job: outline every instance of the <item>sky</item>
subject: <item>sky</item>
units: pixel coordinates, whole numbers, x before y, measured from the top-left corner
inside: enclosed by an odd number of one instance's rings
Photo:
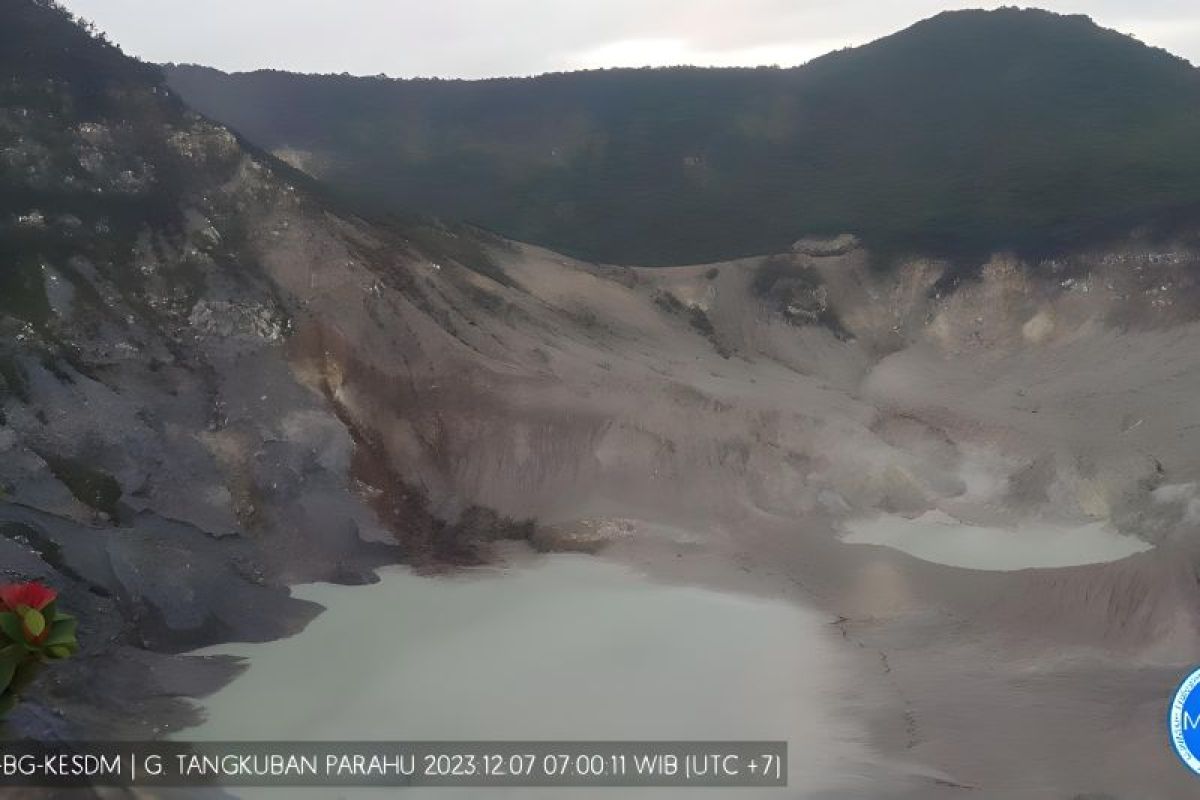
[[[199,63],[231,71],[271,68],[302,72],[478,78],[604,67],[691,64],[707,66],[796,65],[835,49],[866,43],[950,8],[997,7],[1006,3],[956,3],[951,0],[202,0],[63,0],[77,14],[94,22],[128,53],[153,62]],[[1200,3],[1196,0],[1046,0],[1038,6],[1063,13],[1085,13],[1104,25],[1171,51],[1200,66]]]

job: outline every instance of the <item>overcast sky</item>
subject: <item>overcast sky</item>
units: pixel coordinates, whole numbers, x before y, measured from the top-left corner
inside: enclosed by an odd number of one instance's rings
[[[295,71],[410,76],[485,77],[611,66],[799,64],[833,49],[865,43],[948,8],[1000,6],[1004,3],[915,0],[64,0],[70,9],[94,22],[129,53],[154,62],[193,62],[233,71],[271,67]],[[1101,23],[1200,63],[1200,0],[1046,0],[1041,7],[1066,13],[1086,13]]]

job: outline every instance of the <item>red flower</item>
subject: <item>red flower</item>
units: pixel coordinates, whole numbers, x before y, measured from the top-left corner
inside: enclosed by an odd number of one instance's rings
[[[17,612],[22,605],[40,611],[56,599],[57,595],[56,591],[38,582],[28,582],[20,584],[11,584],[0,586],[0,605],[13,612]]]

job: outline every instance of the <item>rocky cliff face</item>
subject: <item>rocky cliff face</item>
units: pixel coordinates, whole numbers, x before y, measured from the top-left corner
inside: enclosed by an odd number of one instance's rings
[[[694,267],[644,269],[597,266],[460,227],[372,225],[320,200],[301,177],[180,104],[155,77],[82,33],[52,7],[8,0],[3,10],[55,39],[56,51],[112,68],[85,86],[70,78],[71,63],[9,74],[0,107],[5,292],[0,297],[0,562],[8,577],[43,577],[64,588],[65,604],[82,612],[86,658],[51,673],[9,722],[14,735],[149,735],[191,718],[182,700],[228,677],[231,665],[173,655],[206,642],[283,636],[318,610],[288,598],[287,584],[310,580],[365,581],[377,564],[404,559],[428,567],[487,559],[493,539],[524,538],[543,548],[704,551],[785,574],[864,643],[891,650],[896,632],[920,625],[925,644],[1000,637],[1014,653],[1085,652],[1113,660],[1113,683],[1140,693],[1135,663],[1167,669],[1195,653],[1200,460],[1192,446],[1199,376],[1196,232],[1185,227],[1174,242],[1129,238],[1036,264],[998,253],[971,274],[936,259],[911,259],[885,275],[854,237],[801,242],[788,254]],[[969,525],[1103,524],[1156,546],[1117,563],[1008,573],[949,569],[882,548],[840,545],[836,536],[847,521],[883,513],[912,518],[935,512]],[[927,732],[934,761],[956,742],[952,721]],[[896,681],[913,649],[890,652]],[[913,677],[912,703],[923,703],[922,683]]]
[[[306,578],[365,579],[364,566],[376,562],[357,543],[386,537],[349,478],[350,436],[322,400],[293,377],[283,350],[291,322],[275,288],[244,246],[246,209],[261,202],[267,189],[284,197],[293,189],[251,158],[231,133],[187,111],[162,85],[156,73],[87,35],[47,3],[5,2],[2,11],[9,43],[0,111],[0,166],[4,203],[0,226],[4,254],[0,352],[2,383],[0,558],[9,576],[46,577],[65,588],[66,602],[81,611],[92,659],[55,676],[80,711],[64,723],[27,706],[14,718],[19,730],[149,731],[169,719],[161,698],[179,690],[173,680],[206,682],[202,671],[173,671],[166,653],[221,639],[275,637],[301,624],[316,610],[288,600],[284,582]]]
[[[296,187],[283,165],[248,151],[229,131],[190,112],[164,87],[158,73],[88,35],[52,4],[12,1],[0,7],[10,42],[0,94],[0,248],[4,256],[0,298],[0,558],[8,577],[43,577],[65,588],[65,602],[81,612],[90,659],[58,672],[41,691],[60,707],[76,708],[67,722],[45,717],[38,703],[26,705],[12,719],[18,733],[148,733],[171,720],[169,696],[196,692],[228,668],[176,660],[166,654],[219,640],[273,638],[301,626],[317,609],[287,598],[286,584],[307,580],[369,581],[371,566],[407,556],[417,562],[476,557],[467,543],[460,552],[440,545],[460,531],[431,517],[418,491],[405,501],[403,514],[382,515],[362,475],[388,481],[392,471],[370,460],[371,435],[346,424],[323,376],[307,374],[297,348],[324,313],[355,314],[361,308],[325,306],[319,299],[347,286],[373,297],[384,284],[365,259],[387,243],[396,261],[378,267],[399,269],[417,253],[413,245],[382,231],[371,241],[366,225],[334,216]],[[463,538],[525,534],[473,510],[463,517]],[[395,347],[409,347],[405,331],[392,332]]]

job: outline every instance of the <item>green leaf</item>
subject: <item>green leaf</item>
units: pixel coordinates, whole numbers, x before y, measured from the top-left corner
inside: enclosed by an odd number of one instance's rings
[[[10,646],[0,650],[0,692],[6,691],[12,682],[18,665],[24,656],[23,651],[16,655],[10,654],[9,651],[18,652],[18,649]]]
[[[46,630],[46,621],[41,612],[31,608],[24,613],[23,618],[24,625],[29,634],[35,637],[39,636]]]
[[[46,646],[45,652],[51,659],[64,659],[70,656],[73,651],[69,646],[63,645],[55,645],[53,646]]]
[[[18,664],[15,674],[9,687],[9,692],[15,695],[19,695],[24,689],[30,685],[41,669],[42,663],[36,656],[31,656]]]
[[[4,612],[0,614],[0,630],[6,638],[13,642],[24,642],[24,637],[20,619],[13,612]]]
[[[77,641],[77,621],[73,618],[62,619],[61,617],[55,621],[51,627],[51,631],[45,642],[43,643],[45,647],[64,645],[75,645]]]

